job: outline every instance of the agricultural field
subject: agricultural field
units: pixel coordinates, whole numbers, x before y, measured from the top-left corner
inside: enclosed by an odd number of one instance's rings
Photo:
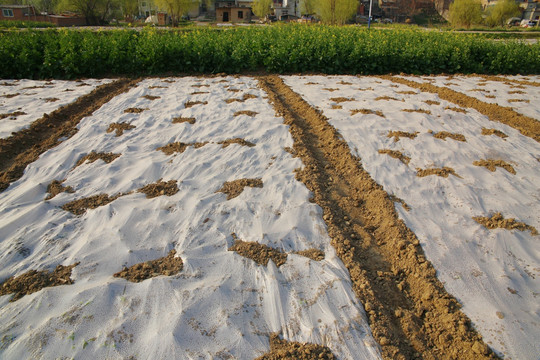
[[[119,359],[182,358],[247,359],[379,359],[386,358],[535,359],[540,350],[537,340],[540,334],[538,230],[540,226],[540,139],[539,76],[365,76],[287,75],[233,76],[222,75],[69,81],[3,80],[0,87],[1,103],[0,125],[0,209],[0,357],[8,359],[34,358]],[[32,88],[62,105],[48,108],[50,101],[37,104],[23,89]]]

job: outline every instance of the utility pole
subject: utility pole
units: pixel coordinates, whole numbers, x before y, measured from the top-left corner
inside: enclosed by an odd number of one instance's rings
[[[369,10],[368,19],[368,29],[370,29],[370,25],[372,16],[372,1],[374,0],[370,0]]]

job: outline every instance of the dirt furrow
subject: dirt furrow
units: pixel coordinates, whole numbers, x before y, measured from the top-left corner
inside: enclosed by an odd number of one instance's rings
[[[406,85],[419,90],[436,94],[442,99],[452,102],[464,108],[472,108],[486,116],[492,121],[499,122],[510,126],[521,132],[522,134],[540,142],[540,121],[518,113],[511,108],[485,102],[445,87],[441,87],[426,83],[421,83],[399,77],[385,75],[380,77],[387,80]]]
[[[60,143],[62,138],[69,138],[77,132],[76,126],[83,118],[91,115],[104,104],[116,96],[127,91],[140,80],[120,79],[114,82],[100,86],[88,94],[81,97],[74,102],[50,113],[37,120],[27,129],[22,130],[5,139],[0,139],[0,192],[4,191],[11,183],[19,179],[24,173],[26,166],[35,161],[44,152]]]
[[[347,144],[322,114],[309,105],[277,76],[259,77],[260,87],[266,91],[278,115],[284,117],[294,140],[293,154],[301,158],[305,167],[297,170],[297,176],[313,193],[313,201],[323,209],[323,214],[333,246],[348,269],[353,283],[354,291],[365,308],[373,335],[380,345],[385,359],[484,359],[496,357],[473,328],[468,318],[461,312],[459,303],[447,293],[436,275],[436,271],[426,259],[415,235],[398,217],[393,202],[381,186],[377,184],[363,168],[360,159],[352,155]]]

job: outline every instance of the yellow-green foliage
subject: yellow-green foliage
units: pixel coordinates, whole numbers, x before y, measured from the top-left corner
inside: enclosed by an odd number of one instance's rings
[[[356,12],[358,5],[358,0],[316,0],[315,4],[315,8],[317,13],[321,18],[323,22],[330,24],[343,24],[354,16]]]
[[[496,26],[504,26],[506,21],[511,18],[520,15],[521,13],[519,6],[514,0],[498,0],[495,5],[487,7],[487,13],[486,24],[493,27]]]
[[[481,23],[482,19],[482,6],[480,0],[455,0],[449,7],[449,19],[450,23],[454,26],[462,26],[468,28],[472,25]]]
[[[271,13],[271,7],[273,3],[272,0],[254,0],[252,4],[252,10],[254,14],[260,18],[264,18],[267,15]]]

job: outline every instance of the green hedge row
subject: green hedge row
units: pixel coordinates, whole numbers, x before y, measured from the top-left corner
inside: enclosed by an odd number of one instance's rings
[[[135,30],[90,31],[74,30],[8,31],[0,33],[0,78],[67,78],[130,75],[134,76],[182,73],[236,73],[246,71],[265,71],[273,73],[288,73],[311,72],[331,74],[365,74],[402,73],[419,74],[454,73],[514,74],[540,74],[540,44],[530,45],[516,41],[493,41],[466,34],[417,30],[369,30],[357,27],[286,25],[265,27],[236,27],[223,30],[203,29],[191,31],[161,31],[153,29]]]

